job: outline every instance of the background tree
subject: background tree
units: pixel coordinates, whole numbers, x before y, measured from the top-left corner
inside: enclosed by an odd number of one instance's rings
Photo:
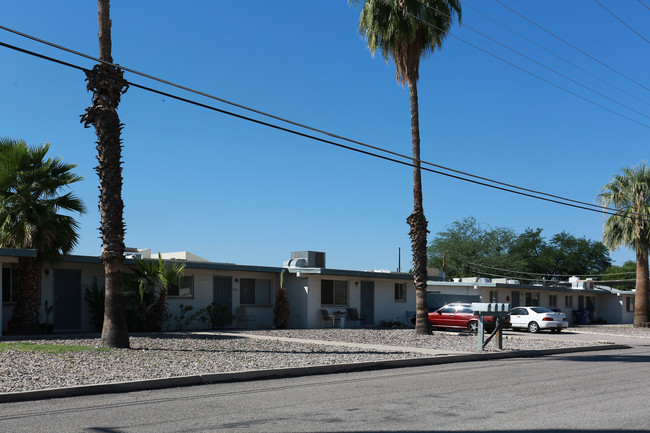
[[[62,190],[68,189],[70,185],[83,179],[72,172],[76,165],[63,163],[60,158],[46,158],[50,145],[30,147],[22,140],[0,138],[0,245],[12,248],[37,249],[37,257],[21,257],[18,264],[19,286],[13,313],[8,325],[10,333],[30,333],[39,332],[41,267],[45,261],[54,261],[62,254],[66,254],[77,245],[79,224],[70,216],[59,212],[85,212],[83,202],[71,192],[61,194]]]
[[[101,218],[102,258],[105,274],[105,312],[101,340],[104,347],[129,348],[129,343],[124,304],[123,270],[124,262],[124,238],[125,230],[123,218],[121,142],[121,132],[122,126],[117,111],[122,95],[128,87],[121,69],[108,64],[113,62],[112,54],[110,8],[110,0],[98,0],[99,42],[100,60],[106,63],[100,63],[87,73],[87,89],[93,92],[92,104],[81,119],[85,127],[94,126],[97,137],[98,164],[96,168],[100,183],[99,209]]]
[[[442,258],[445,253],[445,269],[447,278],[456,278],[477,276],[490,277],[510,277],[525,281],[549,279],[555,276],[566,281],[568,275],[586,275],[603,273],[611,264],[608,249],[600,242],[577,237],[564,232],[555,235],[548,241],[542,236],[542,228],[533,229],[529,228],[519,235],[511,229],[504,227],[492,227],[479,224],[474,218],[470,217],[453,223],[446,229],[436,234],[429,245],[429,266],[442,268]]]
[[[617,209],[616,215],[612,215],[604,222],[603,241],[610,248],[615,249],[625,246],[633,248],[636,253],[636,285],[634,323],[634,327],[647,327],[649,323],[649,302],[648,298],[650,291],[648,253],[650,249],[650,170],[644,162],[635,167],[624,167],[621,174],[614,176],[612,180],[603,187],[598,197],[603,206]]]
[[[429,258],[429,266],[442,269],[443,254],[445,254],[445,272],[448,278],[457,278],[475,276],[482,271],[487,274],[497,272],[488,268],[477,267],[476,264],[497,268],[505,268],[517,270],[523,269],[523,264],[511,262],[509,253],[517,238],[513,230],[505,227],[493,228],[479,224],[473,216],[453,223],[447,228],[434,236],[428,248]]]
[[[461,13],[461,5],[459,0],[365,0],[360,14],[359,29],[373,55],[378,48],[386,61],[392,58],[396,66],[396,76],[398,83],[408,85],[410,99],[414,188],[413,186],[414,208],[407,220],[409,225],[413,256],[414,283],[416,290],[416,334],[431,334],[431,327],[428,317],[426,294],[427,282],[427,221],[424,214],[420,162],[419,107],[417,85],[421,57],[434,52],[436,48],[440,48],[453,22],[453,13],[457,15],[460,23]],[[357,6],[361,0],[348,0],[350,4]]]
[[[608,286],[621,290],[634,290],[635,286],[636,262],[631,260],[625,262],[622,266],[613,265],[607,268],[604,273],[605,274],[602,278]]]

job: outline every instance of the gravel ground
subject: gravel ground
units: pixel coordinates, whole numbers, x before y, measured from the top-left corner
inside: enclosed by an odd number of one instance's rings
[[[428,356],[419,353],[390,350],[372,350],[324,344],[309,344],[276,340],[264,340],[225,335],[188,332],[130,336],[131,349],[95,350],[54,354],[30,351],[0,350],[0,392],[9,392],[113,382],[212,373],[262,369],[322,365],[419,357]],[[476,336],[449,332],[434,332],[433,336],[417,336],[412,329],[321,329],[317,330],[288,330],[248,331],[247,334],[318,340],[322,341],[373,344],[437,349],[447,351],[476,352]],[[516,338],[505,338],[504,344],[505,350],[530,350],[593,344],[587,342],[555,341],[547,339]],[[99,338],[57,336],[40,339],[1,338],[0,341],[22,341],[40,344],[78,345],[100,347]],[[495,350],[491,342],[487,350]],[[625,332],[618,328],[617,333]]]

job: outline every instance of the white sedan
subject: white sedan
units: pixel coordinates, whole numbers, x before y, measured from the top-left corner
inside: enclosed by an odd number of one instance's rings
[[[510,310],[510,324],[513,329],[527,329],[532,333],[536,333],[543,329],[549,329],[553,332],[559,332],[563,329],[568,327],[568,322],[564,313],[556,312],[544,307],[518,307]]]

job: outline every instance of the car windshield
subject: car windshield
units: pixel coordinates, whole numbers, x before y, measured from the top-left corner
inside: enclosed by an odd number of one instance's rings
[[[538,314],[549,313],[553,313],[553,311],[547,308],[541,307],[534,307],[530,309]]]

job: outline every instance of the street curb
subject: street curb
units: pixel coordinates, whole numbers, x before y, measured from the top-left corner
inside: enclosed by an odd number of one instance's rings
[[[259,370],[255,370],[221,373],[216,373],[122,382],[97,384],[19,392],[0,393],[0,403],[19,402],[102,394],[131,392],[207,384],[238,382],[258,380],[289,378],[329,374],[436,365],[453,363],[515,358],[538,357],[560,354],[606,350],[625,349],[632,348],[626,345],[608,344],[606,345],[574,347],[553,349],[482,353],[462,355],[444,355],[435,357],[415,358],[354,363]]]

